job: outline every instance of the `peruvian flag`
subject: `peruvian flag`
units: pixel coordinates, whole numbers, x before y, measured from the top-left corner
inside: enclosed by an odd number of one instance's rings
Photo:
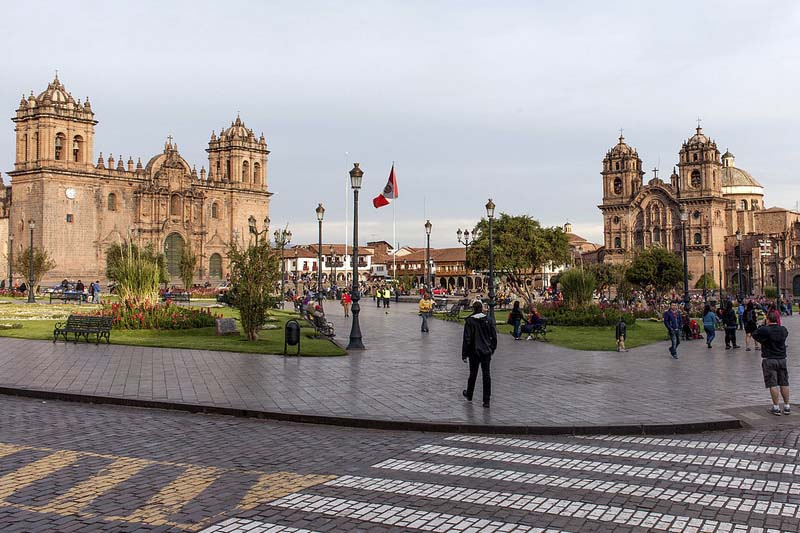
[[[376,209],[390,204],[391,200],[398,198],[398,190],[394,167],[393,163],[390,173],[388,181],[381,194],[373,199],[373,204]]]

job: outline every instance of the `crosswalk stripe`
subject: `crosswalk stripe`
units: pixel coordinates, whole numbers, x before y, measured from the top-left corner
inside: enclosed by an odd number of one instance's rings
[[[238,506],[237,510],[250,510],[267,501],[279,498],[291,493],[316,485],[335,478],[335,476],[325,475],[303,475],[286,472],[279,472],[263,475],[253,484]]]
[[[4,501],[10,496],[21,489],[49,476],[65,467],[78,461],[80,454],[76,452],[68,451],[61,451],[52,453],[43,458],[26,465],[1,477],[0,478],[0,502]]]
[[[176,513],[186,504],[195,498],[223,474],[222,470],[212,467],[189,467],[180,475],[147,501],[145,505],[136,510],[127,516],[121,517],[108,517],[107,520],[119,520],[129,522],[140,522],[155,525],[174,525],[168,520],[169,516]]]
[[[721,509],[739,510],[770,515],[795,518],[800,517],[800,509],[799,505],[750,498],[730,497],[703,492],[684,491],[624,483],[583,478],[572,478],[546,474],[539,474],[526,472],[478,467],[390,459],[381,463],[375,464],[373,468],[430,474],[456,476],[512,482],[516,483],[540,485],[562,489],[575,489],[612,494],[621,494],[638,497],[659,499],[679,503],[694,504]]]
[[[649,451],[581,445],[555,442],[546,442],[522,439],[473,436],[452,436],[444,440],[487,445],[496,445],[526,449],[532,449],[565,453],[576,453],[625,458],[629,458],[656,461],[683,463],[693,465],[795,475],[797,471],[798,465],[793,464],[707,455],[679,454],[657,451]]]
[[[589,435],[585,436],[575,436],[575,438],[586,440],[595,440],[657,446],[662,446],[695,449],[742,452],[797,457],[799,451],[794,448],[778,447],[704,441],[698,441],[682,439],[671,439],[648,437],[618,436],[611,435]]]
[[[134,475],[151,463],[145,460],[129,458],[121,458],[107,466],[98,474],[80,483],[44,506],[35,508],[37,512],[50,513],[62,515],[72,515],[79,512],[92,501]]]
[[[458,502],[520,510],[528,512],[580,518],[629,526],[640,526],[653,530],[683,532],[689,524],[702,531],[750,531],[747,525],[654,512],[643,511],[617,506],[507,492],[502,492],[464,487],[391,479],[354,476],[343,476],[325,483],[326,486],[333,486],[395,494],[447,500],[453,502]]]
[[[375,523],[394,527],[436,532],[463,531],[486,531],[532,533],[567,533],[556,529],[535,527],[516,523],[504,522],[437,512],[432,512],[411,508],[346,499],[313,495],[314,494],[296,493],[274,501],[269,505],[331,516],[351,518],[361,521]]]
[[[239,518],[231,518],[202,530],[198,533],[319,533],[311,530],[286,526],[254,520]]]
[[[474,459],[479,459],[560,469],[592,472],[607,475],[617,475],[649,479],[657,479],[675,482],[704,485],[720,488],[730,488],[758,492],[800,495],[800,483],[755,479],[732,476],[628,465],[579,459],[569,459],[561,457],[543,456],[530,454],[432,445],[422,445],[411,451],[420,453]]]

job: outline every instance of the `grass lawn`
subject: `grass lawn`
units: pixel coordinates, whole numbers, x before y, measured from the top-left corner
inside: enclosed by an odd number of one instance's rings
[[[571,349],[593,351],[616,351],[615,326],[600,327],[566,326],[548,326],[547,340],[555,345]],[[658,342],[668,340],[666,330],[662,322],[639,319],[634,325],[627,328],[626,348],[633,348]],[[504,323],[497,323],[498,333],[510,335],[513,327]],[[463,314],[462,319],[468,314]]]
[[[278,329],[262,330],[257,341],[249,342],[241,335],[217,336],[214,328],[202,328],[183,330],[113,330],[111,336],[111,344],[226,351],[265,354],[283,354],[283,327],[290,318],[297,318],[297,314],[286,311],[273,311],[271,315],[275,321],[267,323],[279,326]],[[0,308],[0,325],[11,324],[23,324],[21,329],[0,329],[0,337],[8,337],[29,339],[52,340],[55,322],[62,321],[73,311],[87,311],[97,306],[59,305],[61,304],[28,306],[24,304],[2,304]],[[328,340],[311,338],[314,329],[305,325],[304,321],[299,321],[301,325],[301,356],[333,356],[346,355],[345,351]],[[238,318],[238,310],[225,307],[211,311],[227,318]],[[296,351],[296,347],[289,346],[288,353],[293,355]]]

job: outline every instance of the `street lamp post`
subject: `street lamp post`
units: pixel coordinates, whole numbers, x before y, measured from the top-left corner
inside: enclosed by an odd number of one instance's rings
[[[430,220],[427,220],[424,226],[425,228],[427,242],[426,247],[426,259],[427,269],[426,282],[428,286],[428,290],[430,294],[432,294],[431,263],[430,242],[430,238],[432,226]]]
[[[687,240],[686,237],[686,223],[688,219],[688,212],[685,208],[680,211],[680,218],[682,227],[683,255],[684,285],[684,306],[688,312],[689,302],[688,272]]]
[[[742,259],[742,236],[741,232],[738,228],[735,234],[737,243],[738,257],[737,273],[738,279],[738,299],[740,303],[743,300],[742,293],[742,275],[741,271]]]
[[[330,274],[331,278],[331,288],[336,284],[336,272],[335,270],[336,268],[335,249],[332,243],[329,247],[329,251],[331,264]]]
[[[706,261],[707,257],[707,252],[704,247],[702,254],[703,260],[703,297],[704,303],[707,303],[707,265]]]
[[[779,243],[777,237],[774,244],[774,248],[775,268],[776,272],[775,276],[776,282],[776,306],[780,312],[781,295],[780,288],[780,277],[779,254]]]
[[[34,269],[34,260],[33,237],[35,226],[35,220],[29,220],[30,238],[29,272],[29,282],[27,303],[35,303],[34,286],[35,288]]]
[[[468,282],[469,279],[468,274],[468,270],[467,257],[469,245],[474,241],[474,237],[471,241],[470,238],[470,231],[467,229],[463,231],[460,228],[457,230],[458,242],[464,244],[465,248],[465,263],[464,261],[465,278]],[[468,289],[465,285],[465,295],[468,294]]]
[[[285,267],[284,252],[286,245],[290,243],[292,235],[291,231],[287,229],[274,230],[274,237],[276,245],[280,247],[281,253],[281,307],[284,308],[285,294],[285,277],[286,279]]]
[[[364,350],[365,347],[362,341],[362,336],[359,323],[359,319],[360,305],[359,306],[360,295],[358,275],[358,203],[359,191],[361,187],[364,173],[359,167],[359,163],[354,163],[353,169],[349,172],[351,184],[354,196],[353,219],[353,252],[352,256],[353,266],[353,276],[351,294],[352,305],[351,309],[353,319],[350,334],[349,343],[347,347],[348,350]]]
[[[489,313],[490,319],[494,322],[495,293],[494,280],[494,266],[493,243],[493,236],[492,232],[493,228],[493,223],[495,208],[496,207],[491,198],[490,198],[485,206],[487,214],[489,231]]]
[[[745,296],[752,294],[752,284],[751,267],[748,262],[745,266],[745,274],[743,280],[745,291],[743,291]]]
[[[294,249],[295,265],[295,274],[294,278],[295,288],[295,297],[299,296],[298,295],[299,287],[299,258],[298,249],[296,248]]]
[[[9,285],[8,284],[9,294],[13,293],[13,233],[9,237]]]
[[[723,252],[718,252],[719,271],[720,289],[720,302],[722,301],[723,287],[723,277],[724,273],[723,262]]]
[[[325,209],[320,202],[315,210],[318,221],[318,253],[317,274],[318,272],[317,281],[318,279],[317,296],[318,304],[322,305],[322,288],[323,290],[322,281],[322,226]]]

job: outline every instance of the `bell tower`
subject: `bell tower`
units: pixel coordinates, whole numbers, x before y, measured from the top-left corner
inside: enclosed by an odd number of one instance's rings
[[[207,151],[209,155],[209,180],[229,182],[241,188],[257,190],[267,190],[267,174],[266,170],[268,150],[263,134],[256,140],[252,129],[247,129],[238,114],[236,120],[232,122],[230,128],[222,128],[218,138],[213,131]]]
[[[608,151],[603,161],[603,169],[601,173],[603,177],[603,204],[626,204],[641,189],[644,172],[642,170],[642,162],[637,152],[624,141],[624,137],[620,134],[618,143]]]
[[[16,151],[15,170],[28,170],[45,167],[58,167],[76,170],[92,170],[94,127],[97,123],[87,97],[84,103],[75,100],[65,88],[56,75],[55,79],[48,85],[47,89],[35,97],[32,92],[29,97],[21,99],[16,115],[12,120],[15,124],[16,138]]]
[[[721,196],[722,192],[722,183],[720,155],[715,142],[703,134],[699,119],[695,134],[682,144],[679,154],[679,183],[682,198]]]

